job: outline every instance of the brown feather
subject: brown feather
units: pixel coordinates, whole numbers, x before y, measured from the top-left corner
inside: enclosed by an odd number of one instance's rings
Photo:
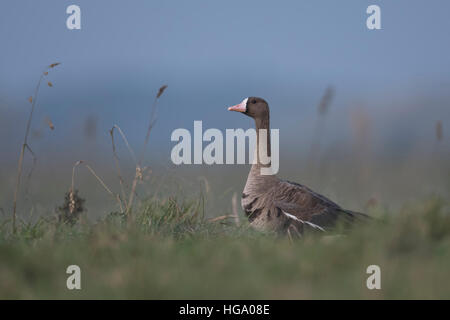
[[[241,204],[252,226],[257,229],[270,230],[282,233],[296,232],[300,234],[306,229],[313,229],[323,231],[328,231],[342,222],[346,227],[357,221],[364,221],[371,218],[367,215],[343,209],[337,204],[325,197],[300,184],[281,180],[275,175],[261,175],[260,170],[264,165],[259,163],[259,158],[252,166],[241,198]],[[270,129],[269,120],[269,108],[267,102],[260,98],[248,97],[245,115],[254,118],[257,132],[261,129]],[[267,142],[267,150],[270,150],[270,136]],[[255,153],[259,154],[258,148]]]

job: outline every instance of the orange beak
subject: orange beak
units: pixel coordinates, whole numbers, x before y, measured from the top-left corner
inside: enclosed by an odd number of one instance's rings
[[[247,102],[248,98],[246,98],[239,104],[232,106],[227,109],[230,111],[236,111],[240,112],[245,113],[247,108]]]

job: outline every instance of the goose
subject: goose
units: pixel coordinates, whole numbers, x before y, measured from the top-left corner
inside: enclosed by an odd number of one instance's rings
[[[331,231],[341,224],[345,227],[351,226],[358,221],[366,221],[371,218],[365,214],[343,209],[334,202],[303,185],[278,178],[275,174],[262,174],[261,168],[270,168],[271,164],[261,160],[259,147],[264,148],[266,153],[270,160],[270,113],[268,104],[264,99],[257,97],[248,97],[238,104],[231,106],[227,110],[239,112],[254,119],[256,128],[256,147],[255,160],[252,165],[241,198],[241,205],[249,221],[251,227],[260,230],[268,230],[283,234],[303,235],[305,231],[313,230],[321,233]]]

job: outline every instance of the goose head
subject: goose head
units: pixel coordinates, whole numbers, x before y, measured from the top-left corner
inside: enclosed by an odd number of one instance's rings
[[[269,108],[267,103],[264,99],[257,97],[249,97],[244,99],[241,103],[235,105],[228,108],[229,111],[235,111],[240,112],[246,115],[255,119],[255,120],[260,119],[268,119],[269,115]]]

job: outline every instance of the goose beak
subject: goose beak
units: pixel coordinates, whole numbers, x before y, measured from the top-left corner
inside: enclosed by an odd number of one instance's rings
[[[245,113],[247,109],[247,101],[248,99],[246,98],[239,104],[232,106],[228,108],[228,111],[236,111],[240,112]]]

